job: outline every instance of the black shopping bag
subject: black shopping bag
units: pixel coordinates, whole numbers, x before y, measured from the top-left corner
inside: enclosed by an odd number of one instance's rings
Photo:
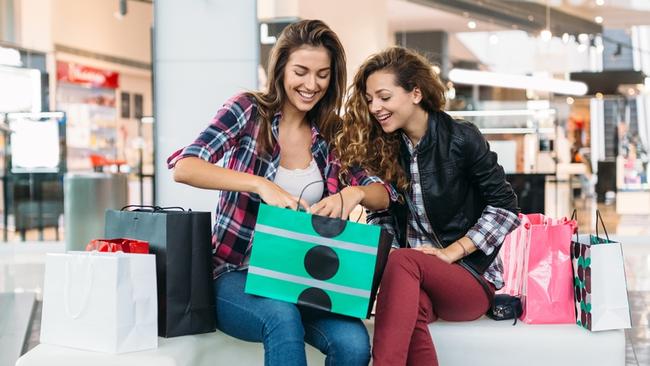
[[[216,330],[215,300],[212,280],[211,221],[211,213],[205,212],[185,211],[181,208],[167,208],[144,206],[128,206],[120,210],[106,210],[105,237],[118,237],[149,241],[150,252],[156,256],[156,264],[158,295],[158,335],[164,337],[170,337],[211,332]]]

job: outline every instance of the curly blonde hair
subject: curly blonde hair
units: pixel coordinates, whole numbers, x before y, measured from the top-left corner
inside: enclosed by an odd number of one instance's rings
[[[396,85],[410,93],[417,86],[422,92],[422,100],[419,105],[429,113],[442,110],[446,102],[444,85],[433,70],[432,64],[423,56],[412,50],[401,47],[391,47],[371,56],[360,66],[348,91],[349,97],[345,105],[345,113],[342,126],[335,138],[335,145],[341,160],[342,171],[347,171],[354,166],[361,166],[371,174],[378,176],[387,182],[393,183],[401,190],[406,190],[409,183],[407,175],[399,164],[400,142],[400,131],[388,134],[383,131],[380,125],[370,113],[366,95],[366,83],[369,76],[375,72],[382,70],[394,74]]]

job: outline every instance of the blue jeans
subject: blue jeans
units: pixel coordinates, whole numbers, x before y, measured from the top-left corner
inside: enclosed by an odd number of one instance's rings
[[[247,272],[236,271],[225,273],[215,280],[217,327],[226,334],[242,340],[263,343],[265,352],[265,365],[298,366],[306,365],[305,342],[313,346],[326,355],[325,365],[368,365],[370,358],[369,336],[363,323],[358,319],[295,305],[290,303],[247,294],[244,291]]]

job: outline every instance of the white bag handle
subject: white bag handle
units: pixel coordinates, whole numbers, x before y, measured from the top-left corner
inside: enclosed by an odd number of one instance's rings
[[[71,310],[69,293],[70,281],[70,260],[66,261],[65,266],[64,295],[63,293],[66,314],[73,319],[77,319],[85,309],[87,305],[94,280],[95,267],[94,265],[94,256],[89,251],[88,256],[84,255],[81,257],[86,257],[93,258],[86,261],[90,271],[85,271],[86,273],[90,272],[90,275],[86,277],[81,306],[78,311],[73,313]],[[76,256],[72,258],[79,258]]]

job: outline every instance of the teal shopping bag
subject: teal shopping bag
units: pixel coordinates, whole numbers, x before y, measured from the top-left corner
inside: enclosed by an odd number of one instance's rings
[[[393,237],[379,226],[363,224],[260,204],[253,242],[245,290],[247,293],[289,302],[359,318],[369,317]]]

